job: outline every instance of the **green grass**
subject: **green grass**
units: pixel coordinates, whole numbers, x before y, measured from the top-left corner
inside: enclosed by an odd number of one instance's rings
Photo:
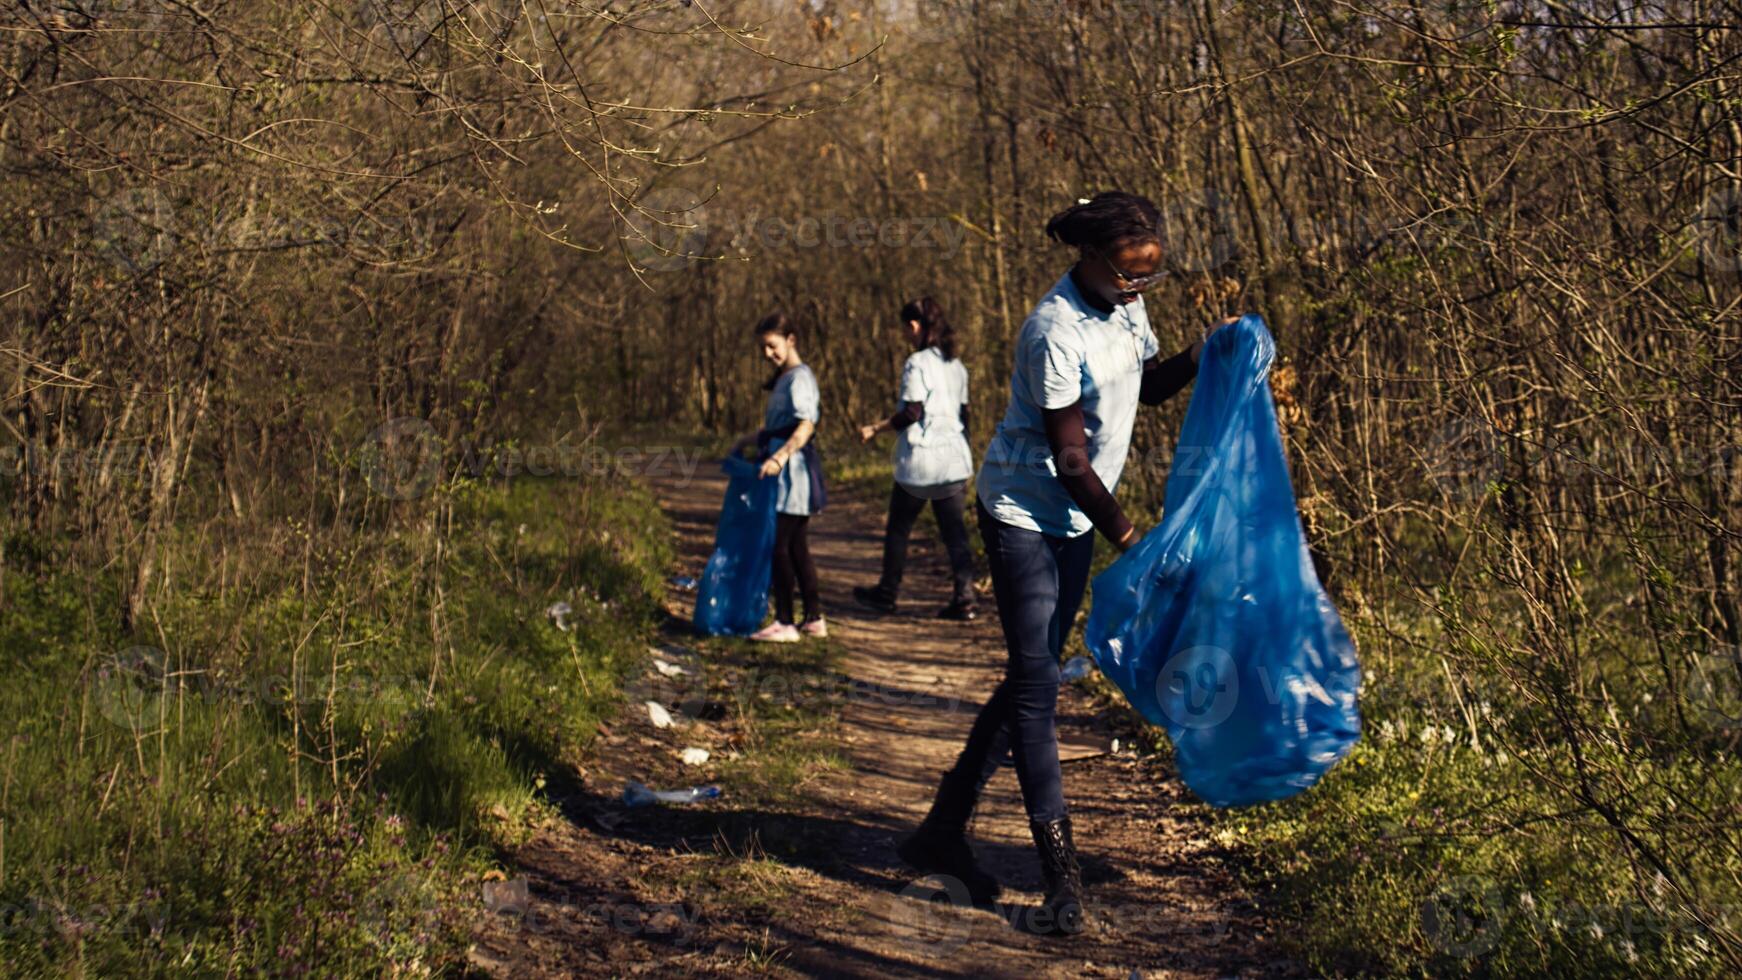
[[[725,706],[737,757],[722,760],[716,770],[722,790],[740,807],[783,808],[802,802],[806,785],[824,773],[844,771],[849,766],[839,744],[839,708],[850,694],[847,678],[835,668],[840,652],[831,641],[786,645],[767,645],[734,638],[708,638],[696,642],[697,655],[688,663],[699,674],[673,701],[709,700]]]
[[[1554,784],[1576,769],[1568,747],[1549,743],[1519,753],[1527,727],[1520,704],[1501,695],[1476,707],[1475,738],[1426,665],[1383,671],[1363,692],[1364,740],[1319,786],[1291,801],[1214,815],[1223,841],[1244,853],[1251,878],[1270,898],[1279,917],[1305,927],[1288,931],[1290,944],[1318,972],[1397,976],[1721,976],[1727,973],[1684,896],[1645,868],[1597,814],[1579,806]],[[1684,755],[1647,763],[1631,753],[1593,743],[1583,746],[1586,766],[1627,766],[1639,782],[1617,800],[1639,831],[1675,851],[1680,886],[1698,893],[1700,910],[1735,929],[1736,862],[1717,839],[1703,840],[1695,819],[1677,842],[1649,819],[1662,809],[1733,815],[1742,799],[1742,780],[1734,764],[1709,765]]]
[[[712,847],[684,854],[666,888],[704,903],[712,912],[757,922],[777,919],[793,893],[792,864],[808,864],[834,851],[834,840],[798,832],[802,819],[787,827],[781,815],[806,811],[815,780],[851,769],[840,742],[840,709],[854,693],[848,677],[837,668],[841,649],[830,639],[790,645],[756,644],[739,638],[690,638],[662,645],[658,655],[690,672],[644,692],[662,703],[715,720],[693,723],[707,728],[714,754],[706,782],[718,785],[732,814],[714,826]],[[693,774],[670,764],[661,777],[674,786],[698,781]]]
[[[600,721],[616,712],[627,671],[639,668],[669,558],[669,534],[651,499],[623,483],[522,479],[504,485],[450,485],[393,520],[358,521],[309,537],[304,529],[178,528],[165,547],[175,583],[158,591],[140,636],[122,637],[106,600],[122,591],[116,570],[77,568],[59,544],[14,531],[7,540],[0,650],[13,675],[1,694],[0,903],[7,917],[0,948],[9,976],[131,976],[254,973],[336,976],[423,975],[463,963],[466,904],[496,850],[524,833],[545,773],[580,758]],[[574,606],[569,632],[556,629],[543,610],[558,599]]]

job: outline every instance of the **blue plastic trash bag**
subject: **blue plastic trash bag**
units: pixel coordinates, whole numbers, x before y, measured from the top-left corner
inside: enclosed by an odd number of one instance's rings
[[[1351,640],[1318,581],[1300,524],[1267,377],[1276,346],[1261,317],[1250,315],[1213,333],[1205,348],[1165,489],[1163,522],[1095,579],[1085,640],[1098,665],[1146,719],[1168,730],[1182,778],[1198,797],[1220,808],[1286,798],[1310,787],[1353,747],[1360,734],[1356,696],[1361,675]]]
[[[696,630],[707,635],[747,635],[759,629],[766,618],[776,521],[776,481],[760,479],[758,466],[736,455],[723,461],[722,468],[730,477],[717,527],[715,545],[698,587],[694,619]]]

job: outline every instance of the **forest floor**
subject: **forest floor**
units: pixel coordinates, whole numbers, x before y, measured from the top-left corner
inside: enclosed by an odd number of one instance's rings
[[[925,899],[937,890],[898,860],[894,844],[923,817],[938,777],[956,757],[974,714],[1000,677],[1004,646],[988,595],[979,621],[963,624],[931,618],[947,597],[944,551],[922,524],[915,534],[907,593],[897,615],[879,616],[853,604],[850,586],[874,581],[881,547],[883,498],[844,488],[811,528],[831,637],[800,650],[704,645],[687,632],[694,592],[671,586],[667,622],[654,655],[712,675],[711,693],[728,684],[738,706],[803,700],[802,727],[758,759],[763,733],[710,698],[691,697],[672,728],[655,728],[639,695],[597,743],[585,767],[547,788],[564,818],[548,821],[511,856],[520,876],[485,888],[490,913],[477,934],[471,962],[483,973],[503,977],[657,975],[1250,977],[1295,976],[1301,970],[1276,948],[1273,924],[1241,888],[1203,818],[1190,815],[1185,789],[1160,757],[1111,751],[1117,725],[1079,685],[1066,684],[1058,707],[1066,790],[1090,898],[1091,932],[1073,939],[1038,938],[1011,927],[1016,911],[1039,901],[1040,874],[1012,768],[1000,770],[971,827],[977,853],[1007,889],[998,910],[978,910]],[[651,483],[678,536],[678,575],[699,575],[709,552],[725,479],[706,466],[694,478],[654,477]],[[714,781],[727,788],[723,797],[691,805],[628,809],[619,798],[629,778],[664,787]],[[684,745],[714,746],[716,760],[731,759],[723,778],[672,761]],[[791,792],[758,794],[759,780],[789,784]],[[802,668],[811,682],[787,682]],[[776,778],[756,766],[784,766]]]

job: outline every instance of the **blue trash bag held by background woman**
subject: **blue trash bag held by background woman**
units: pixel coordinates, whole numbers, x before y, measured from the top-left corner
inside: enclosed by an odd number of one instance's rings
[[[1165,727],[1175,747],[1179,773],[1194,793],[1216,807],[1238,806],[1285,798],[1310,787],[1354,746],[1360,734],[1356,697],[1361,675],[1351,640],[1315,574],[1300,523],[1267,378],[1276,345],[1260,316],[1248,315],[1209,336],[1165,488],[1163,521],[1093,581],[1093,602],[1084,637],[1098,665],[1148,721]]]
[[[756,631],[766,619],[776,521],[776,481],[759,477],[758,465],[736,456],[726,459],[721,466],[730,478],[716,531],[715,545],[698,587],[694,624],[699,632],[709,635],[747,635]]]

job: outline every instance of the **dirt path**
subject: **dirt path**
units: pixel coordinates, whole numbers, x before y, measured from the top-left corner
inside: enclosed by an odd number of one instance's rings
[[[1106,751],[1112,736],[1097,724],[1086,695],[1068,684],[1059,704],[1065,783],[1091,899],[1092,932],[1070,941],[1018,933],[1000,913],[923,900],[933,889],[913,878],[894,853],[894,842],[923,816],[939,774],[953,761],[977,708],[998,679],[1004,651],[995,613],[965,625],[929,618],[947,597],[942,545],[917,532],[902,613],[881,617],[856,608],[849,587],[874,580],[883,518],[881,503],[839,493],[811,530],[838,667],[853,683],[840,705],[839,740],[850,765],[807,784],[803,804],[762,810],[735,808],[725,799],[700,807],[624,811],[609,795],[623,776],[606,763],[563,793],[570,822],[540,832],[519,854],[529,894],[508,883],[494,902],[504,914],[481,936],[474,962],[497,976],[658,975],[995,976],[1217,977],[1294,975],[1297,971],[1271,949],[1266,923],[1241,891],[1201,822],[1179,817],[1180,783],[1153,759]],[[1005,903],[1026,907],[1039,901],[1040,874],[1012,769],[994,778],[971,829],[979,855],[1006,886]],[[705,469],[694,480],[656,479],[657,491],[677,530],[682,569],[693,574],[705,563],[724,480]],[[684,885],[686,862],[705,851],[739,854],[745,840],[766,852],[766,860],[745,863],[780,880],[767,902],[722,901]],[[646,749],[660,740],[614,734],[606,742]],[[672,591],[671,611],[687,620],[691,594]]]

